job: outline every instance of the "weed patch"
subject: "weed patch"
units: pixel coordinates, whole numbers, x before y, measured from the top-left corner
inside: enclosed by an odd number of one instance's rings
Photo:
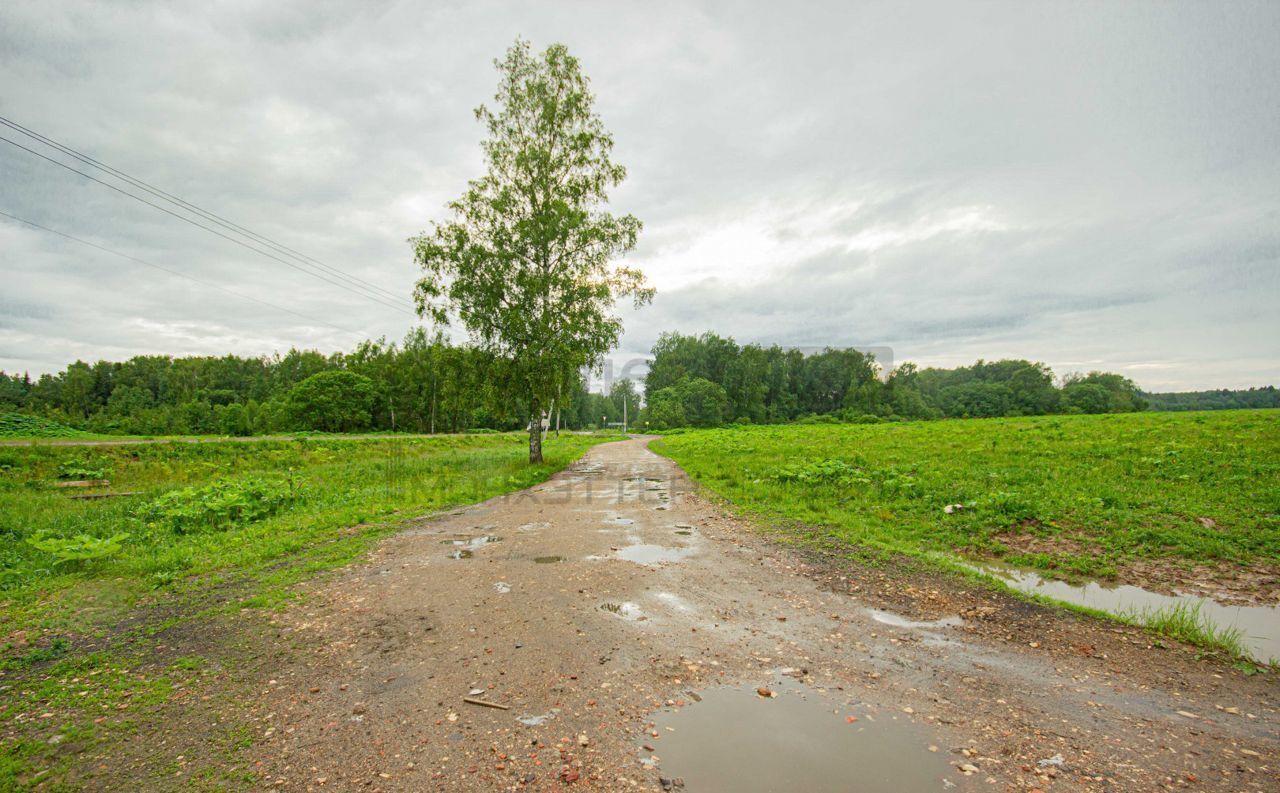
[[[152,528],[163,527],[180,534],[203,531],[218,531],[259,521],[275,514],[299,497],[291,482],[283,479],[258,476],[248,476],[243,478],[220,480],[205,486],[183,488],[162,495],[140,509],[136,514]]]

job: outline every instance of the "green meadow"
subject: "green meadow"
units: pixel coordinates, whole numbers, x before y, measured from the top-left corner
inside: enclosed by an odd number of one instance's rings
[[[547,439],[545,464],[530,467],[524,434],[492,434],[346,440],[330,437],[277,441],[182,443],[85,447],[66,446],[0,447],[0,722],[12,725],[0,742],[0,789],[60,789],[76,755],[127,737],[208,674],[235,675],[225,664],[197,656],[168,657],[169,634],[201,635],[245,609],[271,608],[291,596],[291,584],[354,559],[406,519],[500,495],[540,482],[607,437],[574,435]],[[195,787],[202,789],[235,789],[252,777],[224,778],[221,771]],[[108,480],[110,485],[93,487],[59,486],[84,480]],[[228,734],[228,756],[249,743]],[[76,498],[104,493],[135,494],[103,498]]]
[[[1218,562],[1246,567],[1280,563],[1280,412],[1259,410],[1168,414],[1142,413],[879,423],[738,427],[671,434],[652,445],[682,465],[696,481],[747,513],[808,538],[837,543],[862,552],[957,553],[1073,576],[1114,577],[1133,561],[1158,559],[1177,567]]]
[[[55,618],[61,603],[75,603],[79,592],[108,587],[128,601],[158,592],[202,585],[204,576],[231,573],[243,578],[288,558],[308,567],[343,560],[362,549],[375,531],[341,532],[345,528],[413,516],[527,487],[568,464],[601,438],[570,434],[547,442],[547,463],[529,467],[522,433],[346,440],[334,437],[246,442],[165,443],[96,447],[66,446],[0,447],[0,592],[9,629]],[[106,480],[110,485],[86,488],[65,486],[69,481]],[[106,493],[134,495],[84,498]]]

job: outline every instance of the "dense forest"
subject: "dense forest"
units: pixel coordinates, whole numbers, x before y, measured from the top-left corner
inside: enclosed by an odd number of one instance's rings
[[[1156,411],[1175,411],[1280,408],[1280,390],[1273,386],[1234,390],[1225,389],[1191,392],[1143,393],[1141,397],[1149,403],[1149,409]]]
[[[448,432],[526,428],[528,405],[503,391],[500,364],[479,351],[416,328],[402,342],[364,341],[348,354],[297,350],[270,357],[200,357],[138,356],[123,362],[72,363],[63,372],[32,377],[0,372],[0,410],[16,410],[96,433],[152,435],[202,434],[245,435],[304,430]],[[588,393],[585,378],[566,383],[549,416],[549,425],[578,430],[620,422],[626,409],[633,427],[657,429],[728,424],[1004,416],[1280,406],[1280,393],[1275,388],[1143,395],[1129,379],[1109,373],[1070,374],[1060,380],[1045,365],[1024,360],[981,361],[956,369],[920,368],[906,362],[885,376],[871,356],[852,349],[830,349],[814,354],[737,342],[711,333],[696,336],[667,333],[658,338],[642,393],[630,379],[613,382],[608,394]]]
[[[1130,412],[1145,409],[1146,404],[1132,380],[1103,371],[1068,375],[1059,382],[1047,366],[1023,360],[981,361],[956,369],[920,368],[905,362],[884,377],[872,356],[852,349],[830,349],[811,355],[774,346],[742,345],[711,333],[695,336],[670,333],[662,335],[652,350],[653,358],[646,382],[647,419],[651,427],[710,426],[731,422],[766,423],[796,421],[868,421],[884,418],[988,417],[1072,413]]]

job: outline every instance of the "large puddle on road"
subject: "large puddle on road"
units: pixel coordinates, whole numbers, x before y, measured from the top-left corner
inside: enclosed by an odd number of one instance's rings
[[[1280,606],[1235,606],[1219,604],[1210,599],[1189,595],[1164,595],[1130,585],[1107,586],[1094,581],[1079,585],[1044,577],[1034,572],[992,563],[967,564],[967,566],[1000,578],[1012,587],[1027,593],[1036,594],[1122,616],[1158,609],[1176,607],[1199,607],[1201,616],[1217,627],[1235,627],[1244,633],[1243,642],[1256,659],[1264,661],[1280,657]]]
[[[951,789],[962,775],[948,764],[944,750],[930,753],[931,738],[925,729],[884,711],[870,713],[864,708],[840,707],[841,702],[784,677],[769,684],[776,697],[761,697],[754,686],[715,688],[701,692],[702,700],[678,710],[658,712],[654,718],[659,739],[650,743],[655,751],[642,753],[642,761],[656,753],[662,778],[683,779],[686,789],[700,793],[783,793],[794,790],[809,793],[899,793]]]

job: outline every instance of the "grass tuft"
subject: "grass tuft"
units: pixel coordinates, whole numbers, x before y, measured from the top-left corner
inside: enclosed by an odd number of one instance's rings
[[[1153,634],[1170,638],[1223,655],[1232,660],[1243,660],[1249,657],[1244,631],[1236,627],[1215,625],[1208,617],[1201,613],[1201,605],[1197,603],[1179,603],[1166,606],[1128,611],[1124,617],[1144,627]]]

